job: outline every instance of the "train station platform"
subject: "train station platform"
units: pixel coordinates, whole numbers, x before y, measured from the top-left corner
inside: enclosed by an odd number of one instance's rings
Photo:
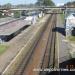
[[[4,18],[0,18],[0,26],[1,26],[6,23],[7,23],[16,19],[17,18],[10,17],[6,17]]]
[[[27,22],[22,19],[18,19],[20,20],[15,21],[17,20],[7,23],[6,23],[2,26],[0,26],[0,39],[3,41],[8,41],[19,33],[26,28],[27,24]]]
[[[9,47],[6,51],[6,52],[3,53],[0,57],[0,73],[4,72],[3,73],[3,75],[8,75],[9,72],[9,74],[10,75],[10,73],[12,73],[16,68],[18,64],[16,63],[20,63],[23,59],[23,56],[24,58],[27,53],[27,51],[28,53],[30,49],[31,51],[31,48],[33,45],[39,38],[38,38],[42,32],[45,27],[45,25],[44,25],[46,22],[49,16],[50,15],[47,15],[41,19],[36,25],[32,25],[26,29],[14,38],[13,37],[11,44],[10,42]]]

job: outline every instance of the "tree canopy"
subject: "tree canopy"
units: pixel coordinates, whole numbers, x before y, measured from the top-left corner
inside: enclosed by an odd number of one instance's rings
[[[10,3],[6,3],[8,4],[3,5],[3,8],[11,8],[12,5]]]
[[[38,0],[36,4],[42,6],[42,5],[45,6],[55,6],[54,2],[51,0]]]

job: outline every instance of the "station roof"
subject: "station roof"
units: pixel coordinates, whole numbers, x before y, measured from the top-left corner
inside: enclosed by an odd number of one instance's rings
[[[17,31],[26,25],[27,25],[27,22],[25,20],[21,19],[22,20],[18,20],[11,23],[8,23],[2,26],[0,26],[0,35],[10,35],[15,32]]]

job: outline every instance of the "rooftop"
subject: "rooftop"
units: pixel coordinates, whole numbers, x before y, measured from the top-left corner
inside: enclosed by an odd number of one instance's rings
[[[0,35],[9,35],[15,32],[20,29],[26,25],[27,25],[27,22],[25,20],[21,19],[22,20],[18,20],[11,23],[6,24],[2,26],[0,26]]]

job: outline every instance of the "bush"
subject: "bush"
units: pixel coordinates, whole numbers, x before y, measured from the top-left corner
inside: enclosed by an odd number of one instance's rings
[[[14,14],[15,19],[16,18],[20,18],[20,12],[19,11],[15,11]]]
[[[2,12],[0,12],[0,19],[2,16]]]
[[[5,15],[2,15],[2,12],[0,12],[0,18],[4,18],[8,16]]]

